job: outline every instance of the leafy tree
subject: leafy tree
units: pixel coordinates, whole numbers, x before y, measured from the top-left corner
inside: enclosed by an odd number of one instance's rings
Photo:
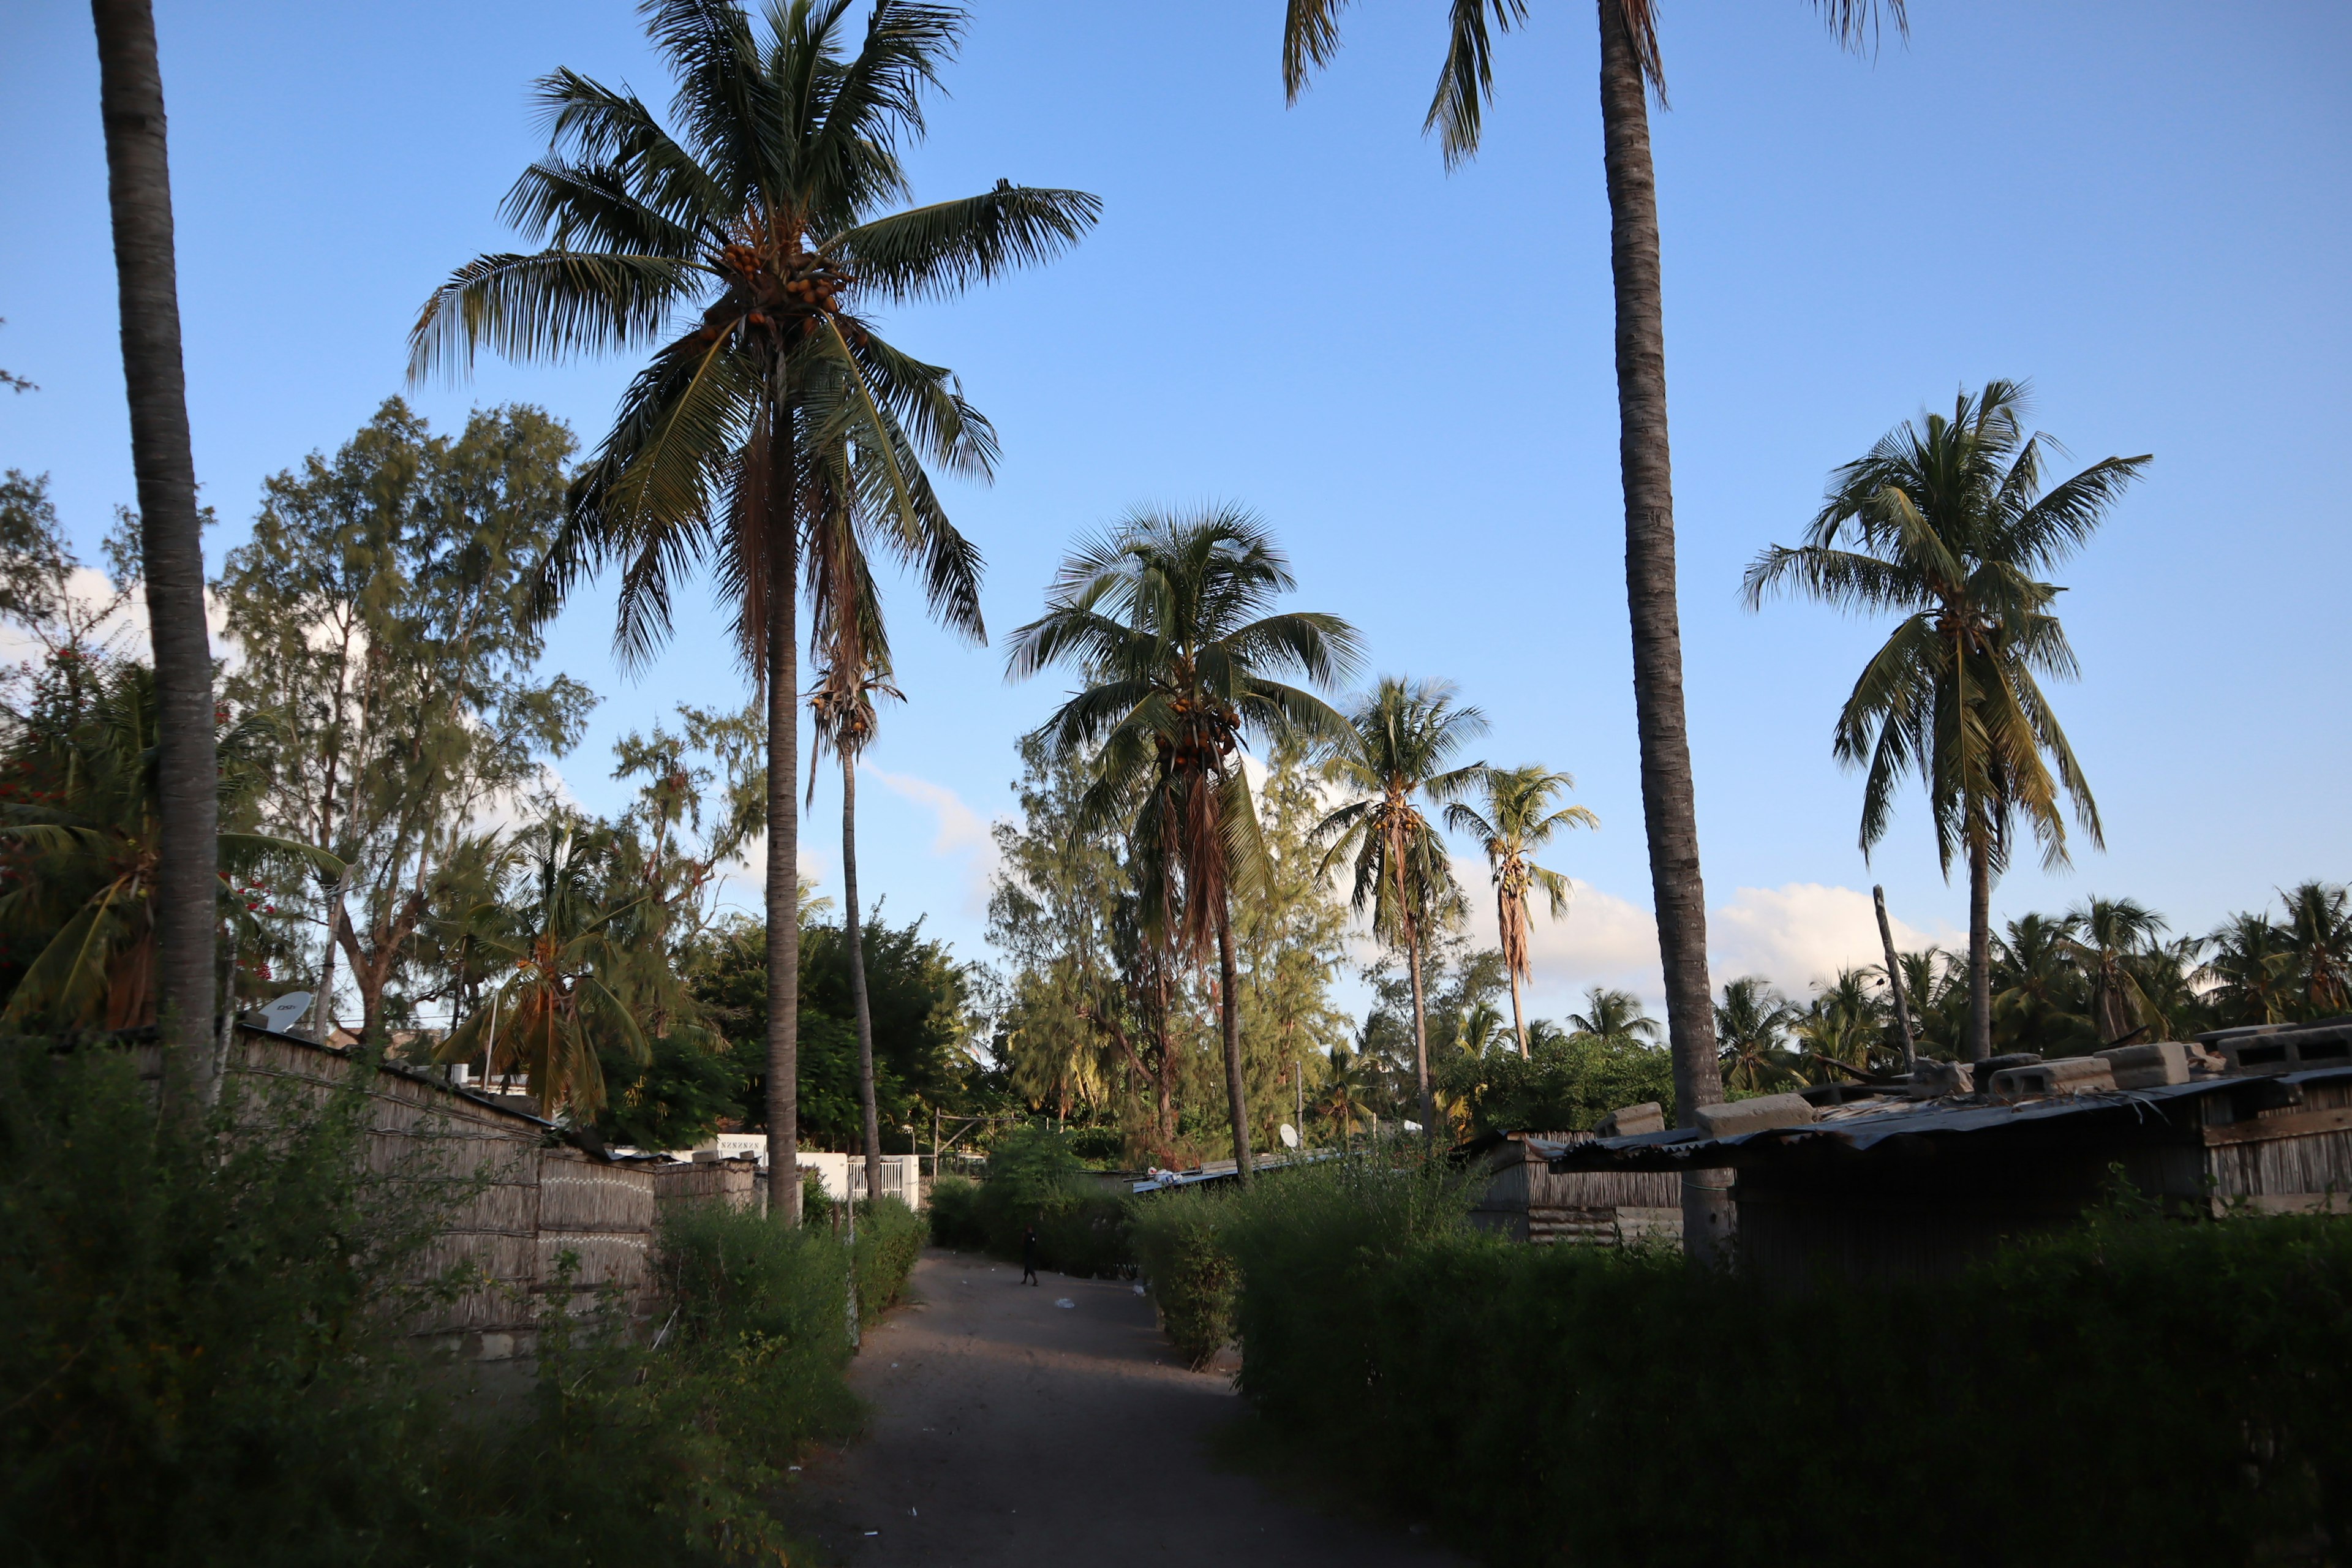
[[[283,836],[331,847],[349,869],[324,891],[313,1029],[323,1037],[331,1013],[337,953],[348,963],[370,1036],[388,1025],[387,998],[412,964],[418,933],[434,919],[472,908],[492,896],[478,819],[498,805],[531,816],[551,807],[544,764],[575,744],[594,698],[578,680],[537,673],[544,639],[528,616],[530,573],[561,515],[571,434],[540,410],[520,406],[475,412],[459,437],[436,436],[398,399],[391,399],[331,458],[319,454],[268,479],[249,542],[229,553],[217,589],[239,660],[224,682],[224,695],[243,712],[271,714],[277,737],[259,805],[265,821]]]
[[[183,366],[165,115],[151,0],[93,0],[125,384],[128,396],[144,584],[155,676],[155,853],[152,893],[158,1015],[166,1044],[186,1047],[209,1042],[215,1012],[218,801],[215,715],[198,504]]]
[[[1334,615],[1274,609],[1277,599],[1296,587],[1286,560],[1257,518],[1230,506],[1185,514],[1132,511],[1104,535],[1080,543],[1056,573],[1045,615],[1014,633],[1007,669],[1017,679],[1065,663],[1079,668],[1087,683],[1039,731],[1062,747],[1086,750],[1097,775],[1080,807],[1087,820],[1128,822],[1131,858],[1146,879],[1145,929],[1195,963],[1213,949],[1218,962],[1218,1002],[1234,1155],[1244,1183],[1252,1171],[1232,894],[1255,895],[1266,880],[1266,850],[1241,756],[1248,741],[1272,742],[1291,730],[1334,738],[1348,726],[1319,697],[1276,678],[1282,674],[1328,685],[1353,668],[1355,632]]]
[[[48,476],[29,477],[14,468],[0,478],[0,618],[27,633],[40,649],[40,661],[0,672],[0,697],[8,723],[69,730],[82,713],[102,667],[121,654],[122,614],[139,591],[139,546],[136,518],[124,510],[104,544],[106,593],[86,592],[82,563],[68,542],[48,492]]]
[[[1767,1093],[1801,1077],[1787,1042],[1790,1030],[1802,1021],[1802,1013],[1760,976],[1743,976],[1727,982],[1715,1009],[1722,1079],[1727,1089],[1752,1094]]]
[[[1240,972],[1239,1007],[1249,1103],[1263,1108],[1253,1131],[1273,1139],[1286,1101],[1313,1094],[1332,1052],[1349,1044],[1353,1023],[1336,1005],[1331,987],[1347,956],[1348,910],[1324,868],[1314,833],[1323,813],[1323,770],[1313,762],[1308,738],[1294,731],[1278,739],[1266,758],[1266,773],[1255,794],[1265,858],[1260,888],[1236,912],[1234,924]]]
[[[909,191],[899,148],[924,132],[921,101],[958,43],[964,16],[950,6],[875,0],[856,49],[848,48],[850,0],[787,0],[755,18],[727,0],[651,0],[647,32],[677,78],[672,132],[635,95],[560,69],[539,83],[554,144],[509,193],[506,213],[527,234],[551,242],[537,253],[486,255],[458,269],[429,300],[411,338],[415,373],[455,364],[482,342],[522,359],[650,347],[654,357],[629,386],[613,428],[577,482],[542,584],[546,605],[603,564],[623,563],[618,648],[640,661],[667,635],[678,579],[710,561],[732,605],[740,656],[768,700],[768,1115],[774,1213],[796,1223],[797,876],[796,598],[807,463],[845,430],[908,539],[933,537],[946,519],[921,463],[985,476],[994,437],[944,371],[889,346],[858,306],[943,295],[1055,254],[1092,226],[1099,203],[1083,193],[998,185],[974,197],[885,212]]]
[[[1531,976],[1528,895],[1538,889],[1546,895],[1554,920],[1566,917],[1571,889],[1567,876],[1534,864],[1528,858],[1565,827],[1599,827],[1598,816],[1580,805],[1552,809],[1555,795],[1574,786],[1572,776],[1531,763],[1510,769],[1487,769],[1479,780],[1486,804],[1483,812],[1467,803],[1455,803],[1446,809],[1447,826],[1479,838],[1489,859],[1496,898],[1499,942],[1509,976],[1513,1023],[1522,1058],[1529,1053],[1520,993],[1521,980]]]
[[[1358,798],[1328,815],[1318,830],[1328,844],[1325,865],[1353,857],[1353,905],[1360,912],[1370,907],[1374,935],[1402,952],[1412,988],[1415,1084],[1424,1128],[1436,1128],[1422,961],[1424,942],[1433,927],[1456,918],[1463,902],[1442,837],[1420,807],[1450,805],[1474,785],[1485,768],[1482,763],[1448,766],[1464,745],[1486,731],[1486,721],[1477,709],[1458,703],[1451,683],[1384,676],[1350,714],[1347,735],[1333,753],[1334,776]]]
[[[1586,1131],[1617,1108],[1656,1100],[1673,1116],[1673,1068],[1670,1054],[1654,1044],[1622,1036],[1612,1039],[1582,1031],[1564,1035],[1544,1019],[1530,1025],[1530,1054],[1524,1058],[1512,1052],[1496,1053],[1473,1067],[1469,1058],[1457,1057],[1452,1069],[1468,1104],[1470,1131],[1477,1132]]]
[[[2021,818],[2041,845],[2047,866],[2067,860],[2062,795],[2094,844],[2102,842],[2097,810],[2085,777],[2036,677],[2073,678],[2078,667],[2053,607],[2061,588],[2038,577],[2081,549],[2149,458],[2107,458],[2042,493],[2044,435],[2024,433],[2025,388],[1994,380],[1979,395],[1958,394],[1952,413],[1896,427],[1865,456],[1838,469],[1801,547],[1770,546],[1747,570],[1744,592],[1752,609],[1773,591],[1790,588],[1856,614],[1892,610],[1904,617],[1859,678],[1838,719],[1832,746],[1841,763],[1867,769],[1859,842],[1866,855],[1885,833],[1903,777],[1916,771],[1926,784],[1937,852],[1948,876],[1955,854],[1966,857],[1970,877],[1969,1058],[1991,1054],[1990,892]]]

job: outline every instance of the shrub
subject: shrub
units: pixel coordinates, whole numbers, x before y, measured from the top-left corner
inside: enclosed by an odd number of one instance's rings
[[[1221,1233],[1235,1207],[1231,1194],[1198,1189],[1146,1196],[1134,1205],[1130,1235],[1136,1260],[1157,1306],[1163,1330],[1181,1354],[1198,1370],[1234,1338],[1234,1307],[1238,1278]]]
[[[470,1183],[430,1140],[404,1169],[370,1170],[366,1066],[321,1100],[303,1085],[256,1099],[231,1079],[211,1113],[161,1116],[128,1055],[105,1047],[54,1054],[41,1043],[0,1038],[0,1536],[28,1568],[91,1564],[424,1564],[496,1562],[509,1568],[620,1561],[703,1564],[772,1556],[782,1542],[768,1503],[784,1462],[807,1442],[852,1430],[858,1409],[841,1375],[848,1357],[842,1248],[821,1230],[792,1231],[713,1205],[673,1216],[661,1237],[662,1280],[675,1299],[657,1344],[633,1339],[616,1298],[583,1318],[557,1310],[543,1321],[537,1378],[506,1397],[466,1388],[470,1370],[421,1356],[402,1330],[419,1302],[415,1264]],[[886,1270],[911,1219],[877,1229],[876,1268]]]
[[[898,1199],[887,1197],[860,1206],[855,1251],[855,1268],[861,1322],[871,1323],[900,1299],[927,1237],[926,1222]]]
[[[932,1234],[942,1245],[984,1252],[1008,1259],[1019,1258],[1024,1227],[1037,1226],[1040,1266],[1076,1277],[1117,1277],[1133,1265],[1127,1235],[1128,1209],[1125,1198],[1088,1174],[1065,1135],[1043,1123],[1012,1131],[992,1149],[986,1180],[976,1186],[954,1177],[940,1177],[932,1190]]]
[[[1454,1225],[1401,1182],[1348,1181],[1265,1184],[1223,1230],[1242,1274],[1243,1390],[1285,1442],[1349,1458],[1350,1483],[1432,1515],[1489,1557],[1625,1564],[2239,1563],[2352,1531],[2352,1220],[2304,1216],[2186,1225],[2115,1214],[2067,1234],[2021,1243],[1955,1280],[1889,1286],[1840,1285],[1796,1298],[1692,1268],[1673,1252],[1517,1247]]]
[[[940,1246],[964,1250],[987,1251],[989,1244],[978,1211],[979,1184],[961,1176],[942,1174],[936,1178],[929,1196],[929,1220],[932,1239]]]

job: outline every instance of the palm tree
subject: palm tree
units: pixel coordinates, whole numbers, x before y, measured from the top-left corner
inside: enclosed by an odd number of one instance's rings
[[[814,746],[809,790],[814,798],[816,759],[830,748],[839,759],[842,777],[842,812],[844,931],[859,1062],[861,1111],[868,1200],[882,1193],[878,1112],[875,1084],[873,1029],[863,951],[856,835],[856,770],[859,756],[875,736],[875,697],[904,698],[870,660],[856,674],[860,648],[837,647],[811,695]]]
[[[2089,1004],[2079,963],[2081,949],[2063,921],[2031,912],[2008,924],[2005,937],[1997,943],[1993,965],[1993,1008],[2005,1049],[2024,1049],[2053,1056],[2093,1033],[2095,1026],[2085,1009]]]
[[[1566,876],[1534,864],[1528,857],[1567,826],[1599,827],[1597,816],[1580,805],[1551,810],[1553,796],[1574,786],[1572,776],[1529,763],[1515,769],[1488,769],[1479,781],[1486,800],[1484,813],[1465,802],[1447,807],[1447,827],[1477,837],[1489,859],[1497,906],[1498,942],[1509,978],[1513,1022],[1521,1058],[1529,1057],[1528,1032],[1522,1008],[1521,984],[1530,973],[1528,891],[1538,888],[1547,895],[1554,920],[1566,917],[1571,887]]]
[[[79,712],[60,709],[61,726],[28,726],[5,758],[7,783],[0,786],[0,837],[25,858],[0,901],[0,943],[29,952],[23,972],[0,1011],[0,1026],[14,1030],[131,1027],[163,1022],[172,1003],[163,987],[164,931],[157,889],[163,860],[160,700],[157,680],[146,667],[125,663],[87,679]],[[223,877],[247,873],[268,859],[340,876],[343,864],[332,856],[290,840],[255,832],[215,835],[213,921],[228,913],[233,927],[252,927]],[[250,717],[225,730],[215,749],[226,766],[217,786],[236,816],[257,787],[268,725]]]
[[[1842,968],[1832,981],[1818,986],[1811,1005],[1802,1010],[1789,1027],[1829,1078],[1829,1063],[1864,1071],[1871,1069],[1874,1054],[1887,1044],[1887,1008],[1875,994],[1879,972],[1869,968]]]
[[[489,988],[488,1001],[439,1044],[434,1056],[442,1062],[467,1062],[484,1049],[490,1019],[497,1020],[491,1072],[521,1070],[544,1116],[567,1104],[583,1125],[603,1108],[606,1098],[598,1046],[610,1042],[636,1062],[651,1055],[637,1017],[646,1001],[628,981],[668,974],[668,965],[634,963],[635,943],[623,940],[615,927],[645,901],[643,896],[607,900],[597,875],[609,860],[610,846],[570,818],[557,817],[523,835],[522,899],[509,908],[510,935],[478,928],[477,941],[507,962],[502,980]]]
[[[2352,893],[2342,886],[2312,880],[2283,894],[2287,917],[2282,928],[2286,946],[2293,954],[2303,994],[2298,1000],[2306,1018],[2319,1018],[2352,1010]]]
[[[1351,904],[1360,912],[1370,907],[1374,935],[1405,952],[1413,1015],[1416,1084],[1423,1124],[1433,1138],[1436,1123],[1428,1058],[1423,949],[1430,925],[1451,916],[1462,904],[1444,842],[1419,805],[1449,805],[1474,785],[1485,769],[1483,762],[1448,766],[1461,748],[1485,731],[1487,722],[1478,709],[1458,703],[1451,683],[1386,676],[1359,702],[1334,752],[1334,779],[1360,797],[1328,815],[1318,826],[1317,837],[1328,841],[1324,868],[1352,853],[1356,864]]]
[[[1658,1023],[1644,1013],[1638,998],[1627,991],[1597,986],[1588,989],[1585,1013],[1570,1015],[1568,1022],[1571,1029],[1613,1048],[1654,1045],[1659,1032]]]
[[[1646,93],[1665,94],[1653,0],[1600,0],[1601,112],[1611,233],[1627,579],[1643,801],[1680,1119],[1688,1127],[1699,1107],[1721,1099],[1713,1040],[1703,888],[1683,689],[1664,343],[1661,252]],[[1449,42],[1423,131],[1436,130],[1449,167],[1475,155],[1480,140],[1482,109],[1492,98],[1490,11],[1494,26],[1506,32],[1528,16],[1526,0],[1448,0]],[[1294,104],[1311,70],[1328,62],[1339,47],[1337,16],[1349,0],[1288,0],[1282,53],[1286,89]],[[1729,1230],[1727,1184],[1710,1179],[1685,1184],[1685,1235],[1696,1256],[1709,1257]],[[1853,47],[1876,36],[1877,0],[1813,0],[1840,44]],[[1904,0],[1885,0],[1899,29],[1905,25]]]
[[[1334,1047],[1328,1054],[1329,1072],[1314,1108],[1324,1120],[1338,1126],[1345,1148],[1359,1122],[1369,1113],[1368,1107],[1376,1091],[1377,1068],[1368,1057],[1342,1047]]]
[[[1774,590],[1791,588],[1853,613],[1894,610],[1905,617],[1865,668],[1838,717],[1832,747],[1841,763],[1867,769],[1859,841],[1866,856],[1885,832],[1903,775],[1916,770],[1927,786],[1938,855],[1948,877],[1955,853],[1966,855],[1970,876],[1969,1059],[1991,1054],[1990,887],[2005,864],[2020,816],[2042,844],[2045,866],[2067,860],[2062,793],[2095,846],[2103,840],[2092,791],[2035,677],[2073,678],[2078,667],[2053,606],[2061,589],[2037,577],[2080,550],[2149,458],[2108,458],[2042,493],[2043,434],[2024,435],[2025,387],[1997,379],[1977,395],[1958,394],[1950,418],[1934,415],[1892,430],[1868,455],[1838,469],[1801,547],[1770,546],[1747,570],[1744,593],[1751,610]]]
[[[1801,1021],[1803,1014],[1759,976],[1744,976],[1727,982],[1715,1012],[1722,1078],[1726,1087],[1759,1094],[1798,1077],[1785,1043],[1789,1031]]]
[[[546,246],[536,253],[485,255],[459,268],[429,300],[412,335],[412,375],[467,363],[480,342],[523,359],[649,346],[655,353],[625,392],[614,426],[577,480],[542,579],[542,608],[607,563],[623,567],[616,647],[626,663],[642,663],[668,633],[678,580],[708,560],[733,605],[739,652],[767,701],[768,1123],[772,1209],[798,1222],[796,1058],[798,980],[796,579],[808,458],[845,432],[865,456],[861,469],[908,539],[936,538],[946,520],[921,462],[983,477],[993,460],[993,434],[944,371],[887,344],[858,305],[939,296],[1051,256],[1091,227],[1100,203],[1084,193],[1011,185],[960,200],[884,212],[909,191],[899,147],[922,133],[921,100],[959,42],[964,16],[951,6],[875,0],[856,53],[848,52],[850,0],[782,0],[755,21],[730,0],[648,0],[648,33],[677,77],[672,134],[635,95],[561,68],[539,83],[554,144],[509,194],[506,215]]]
[[[2113,1046],[2158,1019],[2156,1007],[2135,971],[2138,962],[2160,952],[2159,939],[2168,926],[2163,918],[2130,899],[2114,900],[2092,898],[2065,915],[2063,923],[2073,949],[2073,955],[2087,984],[2095,1037],[2099,1047]]]
[[[155,680],[156,839],[152,893],[157,1016],[166,1045],[200,1045],[213,1038],[218,894],[216,736],[199,514],[185,394],[164,107],[151,0],[94,0],[122,351]]]
[[[1287,562],[1259,519],[1224,505],[1181,515],[1139,510],[1068,555],[1055,576],[1045,615],[1013,634],[1007,675],[1020,680],[1058,663],[1077,666],[1087,682],[1037,732],[1093,756],[1096,776],[1080,811],[1094,825],[1126,816],[1137,861],[1150,880],[1146,921],[1167,944],[1198,962],[1213,947],[1219,966],[1218,997],[1235,1158],[1244,1183],[1252,1170],[1240,1036],[1231,896],[1255,889],[1264,874],[1265,850],[1240,754],[1244,743],[1297,731],[1328,739],[1346,732],[1346,721],[1318,696],[1274,678],[1293,673],[1319,685],[1345,678],[1357,659],[1354,629],[1333,615],[1273,609],[1276,597],[1296,588]]]
[[[2240,912],[2207,939],[2215,950],[2198,977],[2211,986],[2210,998],[2220,1019],[2228,1026],[2282,1023],[2293,1018],[2299,1000],[2295,994],[2296,955],[2288,933],[2263,914]]]

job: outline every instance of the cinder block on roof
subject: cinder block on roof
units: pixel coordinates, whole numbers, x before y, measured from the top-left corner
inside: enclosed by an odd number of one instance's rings
[[[2352,1026],[2339,1025],[2292,1028],[2222,1038],[2220,1044],[2233,1073],[2272,1075],[2352,1065]]]
[[[2092,1054],[2109,1064],[2116,1087],[2120,1089],[2149,1089],[2189,1082],[2189,1047],[2185,1043],[2167,1041],[2111,1047]]]
[[[2098,1057],[2066,1058],[2002,1069],[1992,1075],[1990,1089],[1995,1099],[2010,1101],[2050,1096],[2114,1089],[2116,1086],[2109,1063]]]
[[[1797,1094],[1780,1094],[1701,1107],[1696,1114],[1700,1129],[1712,1138],[1727,1138],[1776,1128],[1811,1123],[1819,1118],[1817,1109]]]
[[[1970,1063],[1926,1059],[1920,1061],[1911,1076],[1906,1091],[1909,1098],[1916,1100],[1937,1099],[1950,1095],[1974,1093],[1974,1074]]]
[[[1610,1113],[1596,1126],[1595,1134],[1600,1137],[1634,1136],[1664,1131],[1665,1125],[1662,1105],[1658,1102],[1644,1102],[1621,1108]]]

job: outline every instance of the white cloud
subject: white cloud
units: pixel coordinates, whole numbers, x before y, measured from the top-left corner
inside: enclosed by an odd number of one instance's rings
[[[1743,888],[1710,915],[1710,966],[1718,981],[1741,974],[1762,973],[1793,994],[1801,994],[1812,984],[1833,979],[1840,969],[1883,963],[1883,949],[1871,895],[1856,889],[1811,883],[1790,883],[1777,889]],[[1943,927],[1927,932],[1895,919],[1890,921],[1898,948],[1908,951],[1932,944],[1950,946],[1959,934]]]
[[[859,770],[895,795],[931,812],[937,827],[930,852],[937,858],[964,860],[964,900],[967,913],[976,915],[984,912],[1001,860],[987,822],[951,788],[915,775],[890,772],[863,763]]]
[[[1715,984],[1741,974],[1761,974],[1791,995],[1803,996],[1815,983],[1832,979],[1839,969],[1880,963],[1881,948],[1872,900],[1866,890],[1813,883],[1790,883],[1777,889],[1741,888],[1709,914],[1709,965]],[[1531,933],[1531,1004],[1538,1014],[1565,1008],[1594,984],[1632,990],[1656,1009],[1664,992],[1655,923],[1649,908],[1574,879],[1570,914],[1556,921],[1538,902]],[[1496,931],[1491,888],[1483,861],[1456,857],[1454,869],[1472,900],[1471,932],[1475,942],[1491,945]],[[1948,927],[1922,930],[1897,920],[1891,921],[1898,946],[1907,951],[1933,944],[1950,948],[1966,939]]]

